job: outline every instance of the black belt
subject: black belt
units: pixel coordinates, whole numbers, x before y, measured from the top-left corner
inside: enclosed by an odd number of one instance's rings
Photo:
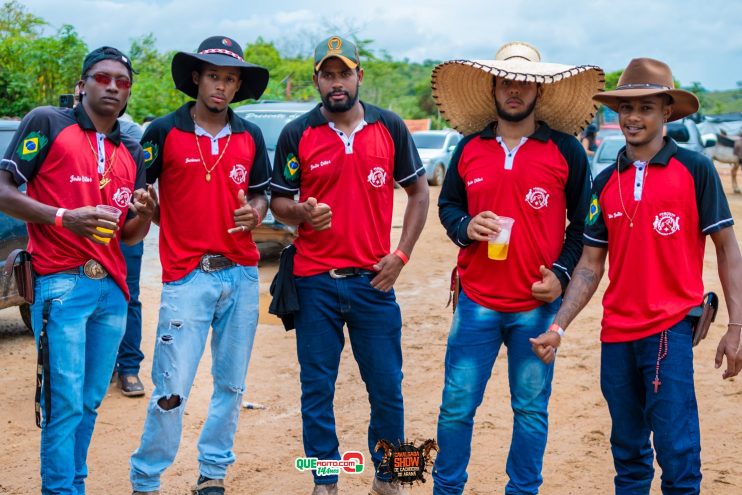
[[[365,275],[375,275],[376,272],[360,268],[343,268],[339,269],[333,269],[328,272],[331,277],[335,279],[340,279]]]
[[[207,254],[201,257],[199,268],[205,272],[213,272],[236,266],[236,264],[228,258],[222,255],[216,254]]]
[[[100,280],[108,276],[108,272],[106,270],[100,263],[95,260],[89,260],[82,266],[83,272],[88,278],[95,280]],[[75,267],[77,268],[62,270],[52,274],[67,274],[80,275],[80,267]]]

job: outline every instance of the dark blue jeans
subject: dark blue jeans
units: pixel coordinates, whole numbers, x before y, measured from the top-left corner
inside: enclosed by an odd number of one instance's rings
[[[339,444],[335,428],[333,401],[341,353],[345,342],[343,327],[347,324],[351,347],[367,391],[371,408],[368,432],[368,446],[374,466],[377,470],[383,453],[373,451],[380,438],[393,442],[404,441],[404,412],[402,390],[401,314],[393,291],[383,293],[370,285],[370,276],[365,275],[334,280],[327,273],[296,279],[300,310],[295,317],[298,356],[302,391],[301,404],[303,427],[303,439],[306,456],[323,460],[340,459]],[[318,476],[313,471],[316,484],[337,483],[337,476]],[[348,445],[346,450],[357,450],[357,446]]]
[[[667,356],[660,361],[659,377],[661,384],[656,394],[653,386],[661,333],[628,343],[602,343],[601,370],[601,387],[612,417],[611,447],[616,471],[615,484],[615,495],[648,495],[654,474],[653,463],[653,445],[662,474],[661,492],[666,495],[696,494],[700,492],[701,475],[700,466],[700,439],[698,413],[693,378],[692,329],[689,321],[684,320],[667,330]]]
[[[122,241],[120,245],[127,266],[127,277],[126,281],[130,294],[127,313],[126,331],[119,347],[117,358],[117,370],[120,375],[138,375],[141,361],[145,358],[141,350],[142,322],[141,303],[139,299],[140,289],[140,279],[143,251],[143,241],[131,246],[127,246]]]
[[[449,334],[445,362],[445,381],[437,428],[439,451],[432,472],[434,483],[433,495],[461,495],[468,478],[466,469],[469,463],[475,413],[481,403],[499,351],[503,344],[507,347],[508,373],[513,414],[513,431],[506,469],[509,480],[505,489],[506,495],[537,494],[542,481],[541,472],[548,431],[548,409],[554,366],[542,363],[532,350],[529,338],[536,337],[545,331],[559,308],[561,298],[528,311],[512,313],[499,312],[482,306],[469,299],[462,290]]]

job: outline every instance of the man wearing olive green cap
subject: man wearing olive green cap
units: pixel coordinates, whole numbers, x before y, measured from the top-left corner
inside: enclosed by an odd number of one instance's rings
[[[390,481],[391,473],[378,471],[383,453],[373,451],[378,440],[394,442],[405,439],[402,388],[401,314],[392,288],[423,228],[428,208],[428,190],[423,167],[412,140],[402,120],[396,114],[359,101],[359,87],[364,77],[355,44],[335,35],[319,43],[315,50],[313,80],[323,103],[286,125],[278,141],[272,181],[272,211],[284,223],[299,226],[292,269],[300,309],[292,315],[296,330],[298,359],[301,367],[303,437],[306,456],[320,460],[341,460],[333,410],[334,393],[341,353],[345,343],[343,327],[347,325],[349,338],[371,405],[368,444],[376,474],[370,491],[371,495],[400,495],[406,493],[399,483]],[[397,250],[391,250],[390,236],[395,180],[409,194],[404,224]],[[337,495],[337,477],[314,470],[314,495]],[[342,459],[361,458],[361,452],[346,452]]]

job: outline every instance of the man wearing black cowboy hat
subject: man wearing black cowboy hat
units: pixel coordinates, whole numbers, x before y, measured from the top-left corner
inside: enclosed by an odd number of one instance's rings
[[[565,329],[592,297],[603,275],[606,258],[610,252],[609,283],[603,298],[604,312],[601,333],[601,385],[612,419],[611,446],[616,471],[615,490],[618,495],[648,495],[654,474],[654,452],[662,472],[662,494],[698,494],[701,487],[700,431],[693,376],[693,346],[696,309],[704,299],[703,264],[706,236],[710,236],[716,248],[718,269],[728,308],[730,322],[717,347],[715,365],[719,369],[725,356],[728,364],[721,378],[735,377],[742,369],[740,330],[742,322],[742,259],[732,226],[734,222],[718,175],[708,157],[679,147],[671,138],[663,137],[664,122],[677,120],[696,112],[700,104],[693,93],[675,89],[671,69],[663,62],[646,58],[633,59],[623,73],[615,90],[595,95],[593,99],[616,111],[627,146],[618,152],[618,161],[595,178],[584,236],[584,250],[552,326]],[[556,332],[547,332],[533,340],[533,349],[543,361],[551,362],[562,339]]]
[[[118,240],[134,244],[146,235],[156,205],[145,185],[142,149],[136,141],[122,135],[117,119],[130,98],[133,72],[129,59],[115,48],[103,47],[89,52],[84,61],[79,86],[82,102],[73,109],[45,107],[35,109],[24,118],[0,165],[0,203],[4,212],[27,222],[35,283],[32,323],[42,362],[41,388],[37,389],[37,423],[41,428],[41,490],[43,494],[84,494],[87,474],[86,457],[99,406],[106,392],[125,325],[127,304],[126,268]],[[20,193],[18,186],[27,183],[27,194]],[[109,212],[101,214],[98,204]],[[39,408],[43,413],[43,422],[38,414]]]
[[[258,315],[258,251],[250,233],[267,213],[265,191],[270,181],[270,165],[260,129],[235,115],[228,106],[231,102],[259,98],[268,83],[268,70],[245,62],[242,50],[234,39],[218,35],[203,41],[195,54],[179,52],[172,61],[172,75],[177,88],[196,100],[155,121],[147,129],[143,138],[148,183],[159,181],[160,256],[163,269],[163,286],[152,373],[154,385],[140,446],[131,457],[130,479],[135,493],[158,493],[161,473],[171,464],[178,450],[185,407],[210,328],[214,388],[207,418],[198,443],[199,477],[193,492],[198,495],[223,494],[227,467],[234,462],[233,442]]]

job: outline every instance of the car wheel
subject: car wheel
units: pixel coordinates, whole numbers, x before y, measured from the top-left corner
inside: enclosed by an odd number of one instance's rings
[[[28,304],[23,304],[19,306],[20,314],[23,321],[28,330],[32,333],[33,332],[32,327],[32,323],[30,305]]]
[[[435,166],[433,176],[429,184],[436,186],[440,186],[443,182],[445,175],[445,170],[443,164],[440,163]]]

